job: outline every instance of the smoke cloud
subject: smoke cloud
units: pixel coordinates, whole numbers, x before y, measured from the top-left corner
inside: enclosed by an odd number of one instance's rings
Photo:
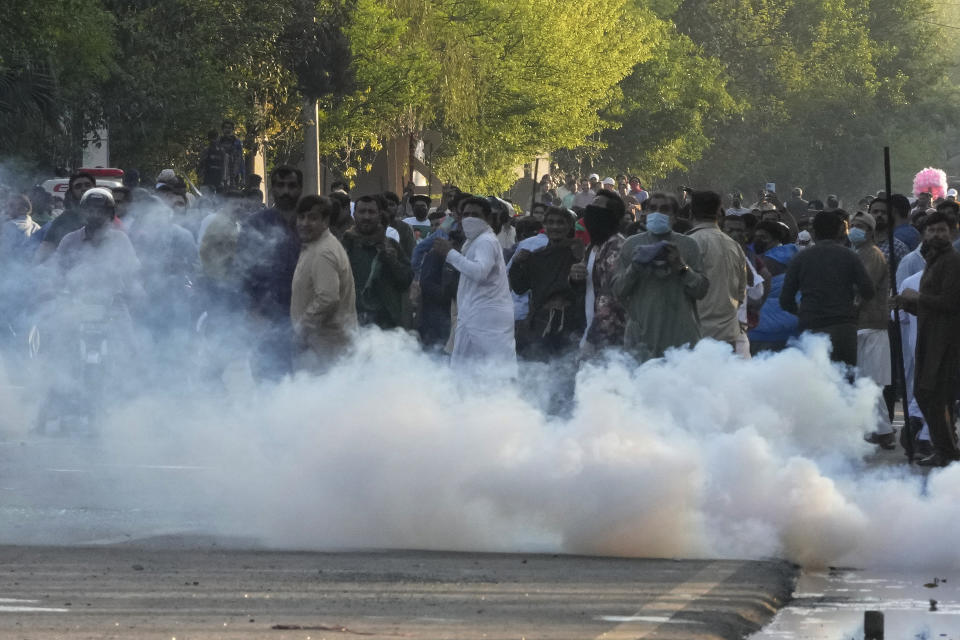
[[[277,383],[254,383],[238,357],[217,385],[179,384],[170,389],[151,386],[114,400],[98,429],[97,446],[77,449],[74,459],[101,468],[116,468],[117,481],[84,501],[119,509],[202,514],[203,533],[250,538],[267,547],[306,549],[408,548],[458,550],[539,551],[666,557],[784,557],[810,567],[839,564],[960,566],[960,554],[954,542],[960,527],[960,465],[932,471],[927,479],[903,465],[878,464],[861,436],[872,428],[877,387],[864,379],[851,386],[829,361],[827,341],[807,336],[796,349],[747,361],[732,356],[725,345],[707,342],[639,367],[622,353],[580,368],[569,415],[544,412],[547,396],[566,389],[550,367],[523,364],[518,380],[503,380],[496,371],[457,372],[421,350],[410,336],[373,330],[362,333],[350,354],[323,376],[301,374]],[[0,433],[11,439],[25,438],[44,394],[33,392],[26,398],[0,382]],[[178,465],[190,470],[169,483],[126,482],[124,468],[136,465]],[[7,487],[37,485],[29,472],[3,481]]]

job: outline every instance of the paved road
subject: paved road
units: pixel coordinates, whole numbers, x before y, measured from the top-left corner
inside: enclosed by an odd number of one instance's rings
[[[67,547],[0,547],[0,637],[30,639],[131,638],[166,639],[261,638],[292,639],[364,636],[381,638],[464,639],[500,638],[702,640],[739,638],[760,627],[791,592],[796,571],[782,562],[633,560],[543,555],[473,554],[421,552],[307,553],[227,550],[199,540],[164,538],[131,546]]]

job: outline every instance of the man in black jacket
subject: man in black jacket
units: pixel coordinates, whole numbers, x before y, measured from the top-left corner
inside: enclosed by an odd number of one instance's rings
[[[832,360],[855,367],[857,363],[857,324],[858,320],[857,295],[862,300],[869,300],[875,296],[875,287],[858,255],[839,242],[845,231],[845,211],[822,211],[815,216],[813,224],[816,245],[796,255],[788,267],[780,297],[781,308],[798,316],[800,330],[826,334],[830,337],[832,348]],[[799,308],[796,302],[797,291],[803,296]]]

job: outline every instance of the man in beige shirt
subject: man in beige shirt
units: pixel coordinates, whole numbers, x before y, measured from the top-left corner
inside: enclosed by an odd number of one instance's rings
[[[709,191],[697,191],[691,195],[691,210],[694,220],[694,228],[686,234],[699,245],[703,266],[703,274],[709,281],[709,288],[706,295],[698,301],[698,312],[703,337],[728,343],[733,348],[743,329],[738,318],[738,309],[744,302],[747,285],[747,267],[745,255],[739,244],[720,230],[718,223],[723,208],[719,194]]]
[[[296,368],[318,371],[328,368],[347,347],[351,334],[357,326],[356,297],[354,279],[349,259],[343,247],[330,231],[328,227],[340,208],[328,198],[308,195],[297,204],[297,231],[302,243],[300,254],[293,278],[290,312],[298,349],[295,361]]]

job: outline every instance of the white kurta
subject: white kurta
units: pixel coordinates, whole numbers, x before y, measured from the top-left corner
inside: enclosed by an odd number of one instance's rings
[[[457,307],[458,311],[454,345],[451,362],[456,367],[478,359],[516,362],[514,327],[514,308],[501,247],[492,230],[488,229],[464,245],[464,254],[452,249],[447,256],[447,260],[460,274],[457,296]]]

